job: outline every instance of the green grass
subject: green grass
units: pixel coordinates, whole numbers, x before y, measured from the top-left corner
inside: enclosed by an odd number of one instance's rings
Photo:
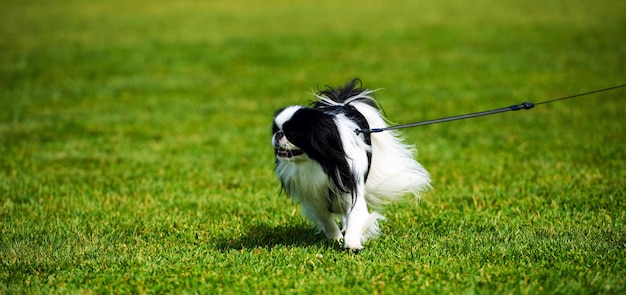
[[[0,15],[0,293],[363,293],[580,293],[620,293],[626,291],[626,199],[623,192],[626,173],[625,89],[540,106],[536,109],[404,130],[408,142],[418,145],[420,162],[432,173],[434,190],[423,195],[422,201],[394,204],[387,210],[383,236],[367,243],[364,251],[354,256],[314,233],[295,205],[279,192],[269,140],[273,110],[286,105],[307,103],[311,90],[327,84],[338,85],[357,75],[370,88],[384,88],[376,95],[391,120],[403,123],[507,106],[524,101],[538,101],[626,83],[626,1],[359,1],[115,1],[4,1]]]

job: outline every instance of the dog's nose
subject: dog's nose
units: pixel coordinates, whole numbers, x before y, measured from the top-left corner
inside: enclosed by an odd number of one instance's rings
[[[277,131],[279,132],[276,132],[275,136],[275,140],[278,141],[279,141],[284,137],[284,133],[281,131]]]

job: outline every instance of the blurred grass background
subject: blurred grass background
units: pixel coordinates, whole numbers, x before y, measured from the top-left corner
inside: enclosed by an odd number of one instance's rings
[[[211,1],[11,1],[3,2],[0,18],[0,291],[7,293],[154,293],[158,292],[265,293],[294,292],[411,293],[417,290],[432,293],[623,293],[626,258],[624,179],[626,175],[624,90],[617,90],[512,113],[404,130],[408,142],[418,145],[420,162],[432,173],[434,189],[418,203],[394,204],[387,212],[382,237],[369,243],[359,256],[349,255],[313,232],[286,196],[281,195],[274,175],[269,129],[274,110],[289,104],[307,104],[311,91],[326,85],[339,85],[358,75],[368,88],[383,88],[376,94],[390,120],[403,123],[501,107],[525,101],[539,101],[626,83],[626,4],[622,1],[396,1]]]

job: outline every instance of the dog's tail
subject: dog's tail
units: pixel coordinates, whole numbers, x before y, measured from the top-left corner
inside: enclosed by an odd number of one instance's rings
[[[376,209],[410,194],[419,197],[419,193],[430,188],[430,176],[426,169],[416,160],[417,150],[411,145],[404,143],[403,138],[394,130],[371,134],[372,156],[370,169],[366,184],[367,199],[368,205]],[[373,91],[365,90],[355,97],[359,97],[350,103],[365,117],[368,122],[369,126],[380,128],[388,126],[387,121],[382,114],[375,100],[368,95]]]
[[[368,204],[376,208],[396,200],[402,197],[411,194],[419,198],[419,193],[430,188],[430,175],[422,165],[416,161],[417,151],[413,146],[404,143],[402,137],[392,131],[371,134],[372,150],[372,161],[366,185]],[[371,126],[384,126],[385,121],[379,113],[370,115],[363,113]],[[365,111],[360,109],[361,113]]]
[[[314,107],[324,107],[339,106],[357,103],[357,102],[366,104],[376,109],[379,109],[378,105],[374,99],[369,95],[378,90],[372,90],[361,87],[361,79],[355,78],[341,87],[336,87],[326,86],[326,89],[317,91],[314,95],[318,100],[312,103]]]

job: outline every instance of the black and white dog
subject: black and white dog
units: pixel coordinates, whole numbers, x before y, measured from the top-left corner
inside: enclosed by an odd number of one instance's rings
[[[376,101],[370,96],[374,91],[360,87],[360,80],[354,79],[342,87],[330,87],[315,94],[317,99],[310,107],[290,106],[277,111],[274,118],[272,144],[275,150],[276,161],[275,170],[284,190],[303,207],[303,211],[328,238],[343,242],[345,248],[358,251],[366,240],[379,234],[378,219],[385,218],[375,211],[384,205],[409,194],[417,195],[431,186],[428,172],[414,158],[415,148],[404,143],[398,135],[391,131],[378,133],[358,132],[358,130],[387,126]],[[336,224],[338,219],[342,228]]]

